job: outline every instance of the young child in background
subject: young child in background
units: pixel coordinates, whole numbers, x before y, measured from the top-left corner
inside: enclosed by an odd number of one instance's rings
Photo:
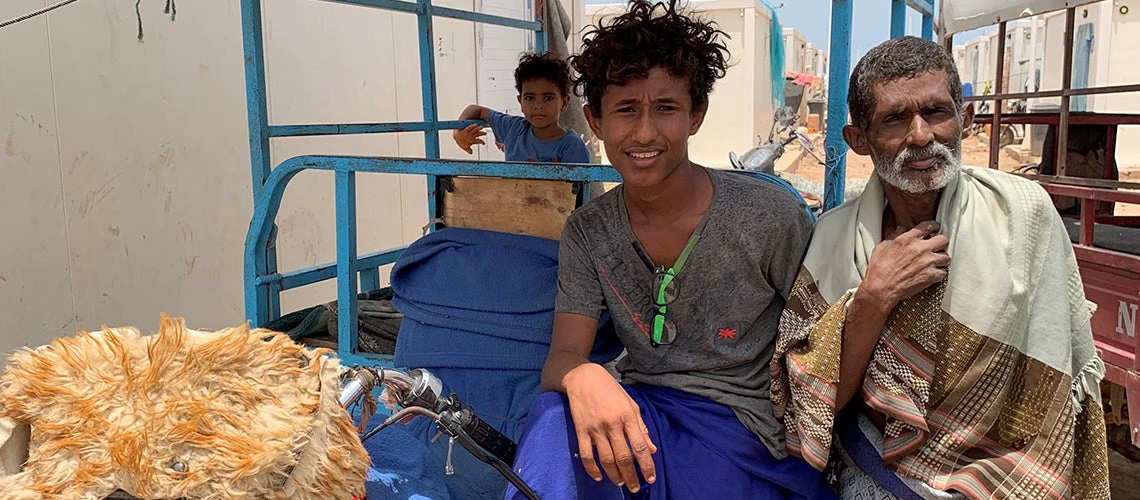
[[[568,163],[591,163],[590,153],[577,132],[563,129],[559,124],[560,114],[565,112],[570,101],[570,70],[566,62],[556,56],[548,54],[523,54],[515,71],[515,84],[524,117],[513,116],[475,104],[470,105],[459,115],[459,120],[482,120],[490,124],[496,139],[505,153],[506,161]],[[452,132],[457,145],[468,153],[473,154],[473,145],[486,143],[480,138],[486,135],[482,125],[477,124]]]

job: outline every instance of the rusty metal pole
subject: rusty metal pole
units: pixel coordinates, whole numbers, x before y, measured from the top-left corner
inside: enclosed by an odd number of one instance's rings
[[[1000,124],[1003,100],[999,98],[994,99],[992,123],[990,134],[989,167],[995,169],[999,167],[1000,139]],[[996,96],[1005,92],[1003,83],[1007,27],[1006,22],[1002,21],[999,25],[997,52],[997,60],[995,82],[994,87]]]
[[[1062,93],[1057,136],[1056,153],[1056,174],[1062,177],[1066,175],[1069,129],[1069,116],[1071,101],[1071,94],[1073,55],[1075,12],[1075,7],[1071,7],[1066,10],[1066,19],[1064,39],[1064,49],[1062,83]]]

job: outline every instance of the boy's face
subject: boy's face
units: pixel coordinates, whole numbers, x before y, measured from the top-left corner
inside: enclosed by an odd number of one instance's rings
[[[570,99],[568,95],[564,95],[555,83],[545,78],[539,78],[522,81],[522,91],[518,98],[524,116],[533,127],[540,129],[556,124],[561,113],[565,111]]]
[[[599,115],[595,116],[588,106],[584,110],[594,135],[603,141],[608,159],[621,175],[624,183],[638,187],[650,187],[658,184],[688,161],[687,150],[687,139],[698,131],[703,121],[706,109],[693,110],[687,80],[673,76],[662,68],[652,68],[646,78],[635,78],[622,85],[609,85],[602,96]]]

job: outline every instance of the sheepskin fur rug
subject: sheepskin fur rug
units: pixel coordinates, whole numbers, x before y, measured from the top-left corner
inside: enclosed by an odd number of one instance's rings
[[[0,499],[101,499],[118,489],[145,499],[349,499],[363,496],[369,460],[347,412],[338,403],[340,366],[329,350],[304,348],[282,334],[243,326],[215,332],[189,330],[181,319],[163,318],[158,335],[142,336],[135,328],[109,328],[53,341],[50,345],[20,351],[9,357],[0,385],[0,422],[30,424],[28,459],[21,473],[0,477]]]

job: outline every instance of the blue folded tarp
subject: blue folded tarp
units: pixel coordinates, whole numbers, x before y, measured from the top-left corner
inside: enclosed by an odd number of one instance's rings
[[[558,241],[529,236],[450,227],[436,232],[413,243],[395,264],[390,279],[395,295],[392,303],[404,316],[397,342],[394,362],[399,367],[428,369],[443,381],[445,394],[454,392],[483,419],[512,439],[517,440],[530,405],[540,393],[541,369],[549,351],[556,293]],[[456,445],[453,458],[456,475],[445,477],[450,498],[502,498],[507,482],[495,471]],[[389,446],[369,446],[375,463],[397,464],[411,453],[418,454],[431,470],[442,470],[446,453],[446,438],[432,444],[427,441],[436,433],[432,423],[421,420],[398,431],[411,433],[423,447]],[[608,318],[603,318],[591,359],[602,364],[613,359],[623,350],[613,333]],[[408,470],[407,487],[391,498],[404,498],[424,469]],[[401,471],[376,468],[383,477]],[[415,491],[426,498],[440,498],[439,494]],[[384,454],[401,454],[397,460]]]

